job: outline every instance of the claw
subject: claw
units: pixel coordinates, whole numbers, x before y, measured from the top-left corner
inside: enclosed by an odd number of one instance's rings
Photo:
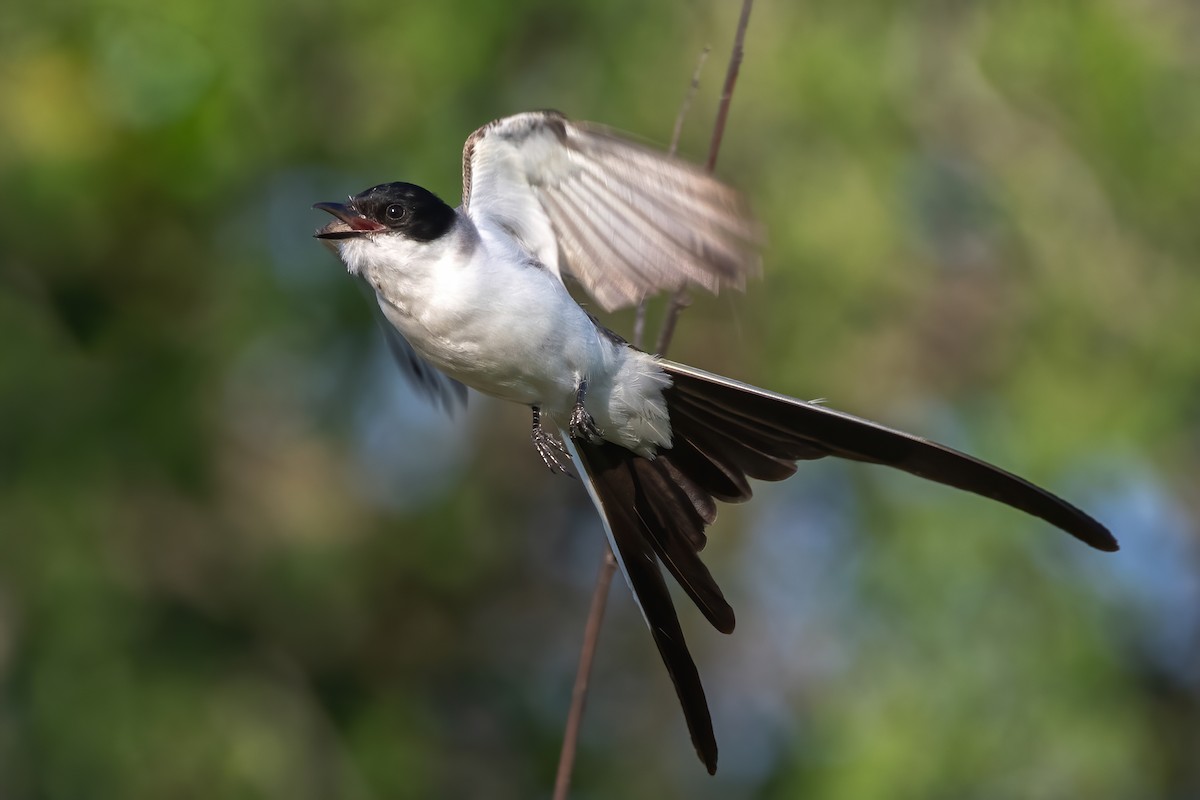
[[[558,436],[549,432],[541,425],[539,407],[532,407],[533,419],[531,437],[535,448],[546,466],[551,472],[565,475],[570,478],[576,476],[569,466],[569,454]]]
[[[569,422],[569,433],[572,438],[593,442],[600,442],[603,438],[602,433],[595,423],[594,419],[587,411],[584,404],[588,385],[586,380],[581,380],[576,395],[576,401]]]
[[[577,405],[572,412],[569,424],[570,434],[572,438],[595,442],[602,440],[602,433],[595,423],[593,418],[582,405]]]

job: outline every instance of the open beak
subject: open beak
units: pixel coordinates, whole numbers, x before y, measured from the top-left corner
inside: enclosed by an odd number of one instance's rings
[[[359,237],[378,231],[386,229],[386,226],[364,217],[350,206],[339,203],[329,202],[315,203],[312,208],[325,211],[333,215],[335,219],[320,229],[314,234],[315,238],[336,240]]]

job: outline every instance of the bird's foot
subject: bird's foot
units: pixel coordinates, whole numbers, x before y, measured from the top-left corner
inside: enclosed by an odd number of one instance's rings
[[[594,419],[586,409],[584,403],[587,390],[587,380],[580,381],[576,394],[576,401],[569,422],[569,433],[572,438],[594,443],[602,441],[602,433],[596,424]]]
[[[602,440],[602,433],[595,423],[594,419],[580,403],[573,409],[569,424],[571,438],[579,439],[590,442],[598,442]]]
[[[569,455],[560,438],[555,434],[548,431],[541,425],[540,416],[540,411],[537,407],[533,407],[533,420],[531,436],[535,448],[546,466],[552,472],[565,475],[569,477],[576,477],[568,465],[570,460]]]

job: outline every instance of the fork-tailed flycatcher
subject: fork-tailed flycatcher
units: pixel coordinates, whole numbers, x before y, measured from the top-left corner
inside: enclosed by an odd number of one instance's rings
[[[751,498],[750,479],[780,481],[797,471],[797,461],[833,456],[888,466],[992,499],[1033,514],[1097,549],[1115,551],[1118,543],[1102,524],[1066,501],[1015,475],[947,447],[809,402],[790,398],[643,352],[601,326],[568,294],[563,277],[569,273],[606,311],[628,306],[655,292],[693,285],[711,290],[740,285],[757,267],[758,229],[738,194],[702,170],[621,138],[603,127],[569,121],[557,112],[531,112],[497,120],[472,133],[464,147],[462,204],[453,209],[427,190],[407,183],[384,183],[341,202],[315,204],[336,218],[315,234],[333,244],[350,273],[368,282],[389,325],[392,347],[421,389],[450,406],[465,398],[464,386],[532,408],[534,447],[549,469],[569,474],[569,458],[600,513],[612,549],[674,683],[697,753],[711,774],[716,770],[717,748],[702,683],[686,645],[660,566],[664,565],[717,631],[733,631],[735,615],[699,555],[720,502],[740,502]]]

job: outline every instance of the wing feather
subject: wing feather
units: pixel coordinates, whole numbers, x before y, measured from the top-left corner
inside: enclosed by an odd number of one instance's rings
[[[467,406],[467,387],[443,373],[416,353],[411,345],[389,320],[385,306],[367,282],[363,280],[360,285],[364,293],[371,297],[376,318],[384,335],[389,352],[404,377],[417,392],[433,405],[452,415]]]
[[[709,230],[705,241],[692,242],[694,228],[708,223],[701,216],[693,217],[689,227],[681,227],[678,220],[689,212],[681,207],[665,208],[657,198],[640,195],[619,180],[605,180],[605,176],[593,167],[588,167],[579,180],[586,192],[620,222],[619,216],[624,209],[636,207],[642,210],[641,224],[636,226],[621,225],[613,229],[614,234],[619,234],[617,243],[626,257],[658,263],[675,263],[687,272],[687,279],[712,291],[720,290],[723,280],[740,288],[739,267],[742,257],[737,244],[713,229]],[[701,250],[707,270],[696,270],[693,255]]]
[[[631,141],[601,126],[570,121],[554,111],[523,113],[491,122],[470,136],[464,149],[463,210],[478,224],[495,224],[509,232],[559,278],[570,273],[606,311],[629,306],[656,292],[692,285],[714,292],[727,287],[741,288],[747,276],[758,271],[761,231],[740,194],[697,167]]]

